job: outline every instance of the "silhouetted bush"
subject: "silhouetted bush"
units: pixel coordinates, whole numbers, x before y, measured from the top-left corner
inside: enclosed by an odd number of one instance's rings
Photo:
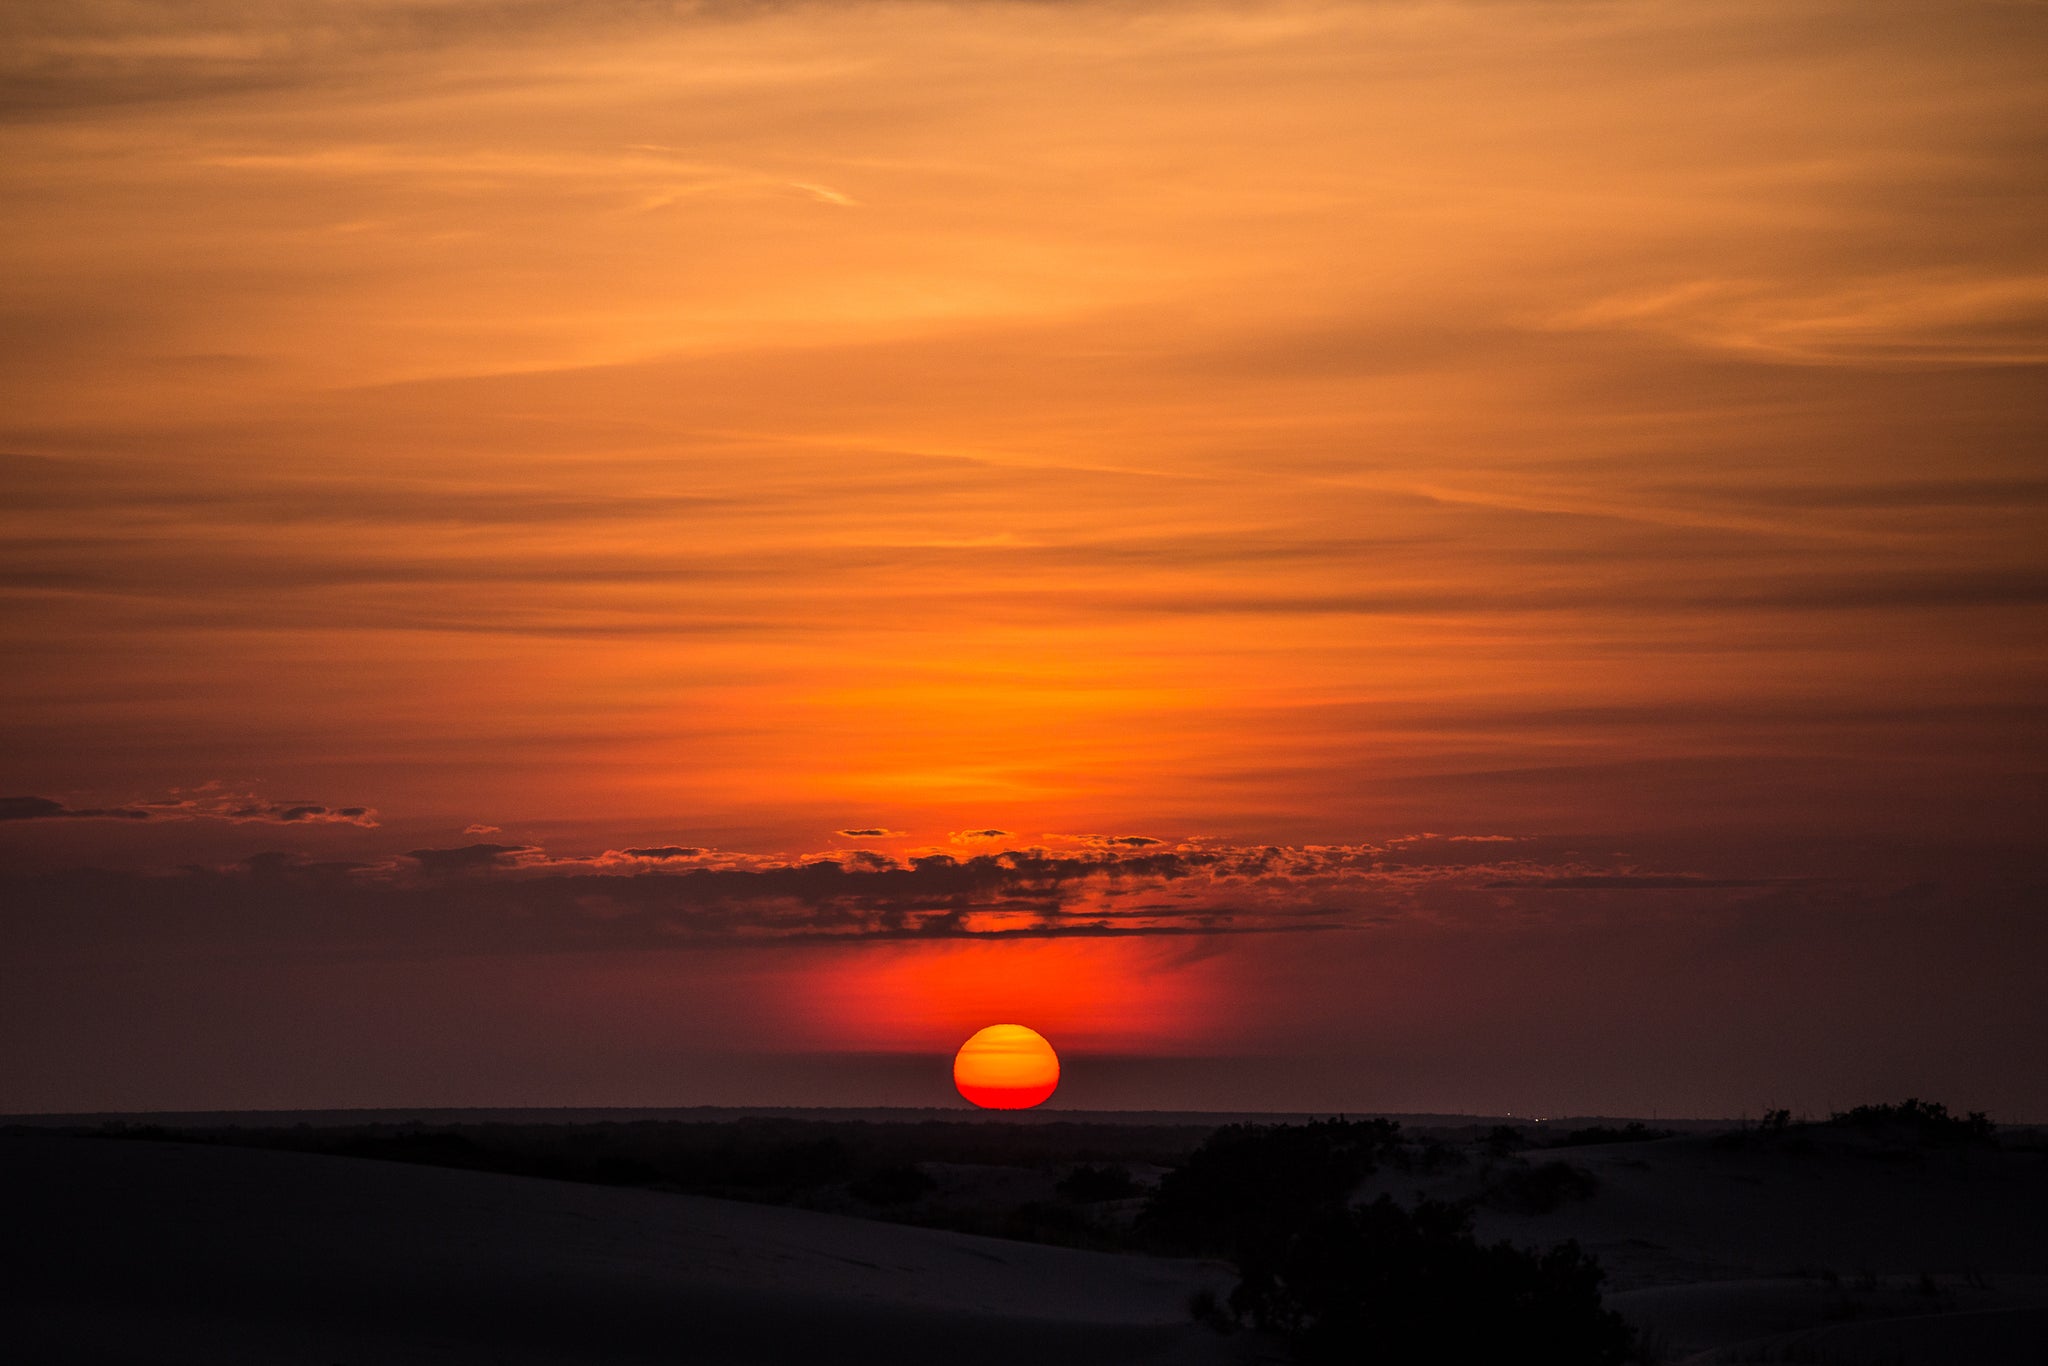
[[[1996,1127],[1983,1112],[1970,1112],[1965,1118],[1951,1115],[1944,1104],[1923,1102],[1914,1097],[1899,1104],[1864,1105],[1830,1116],[1829,1125],[1856,1129],[1885,1138],[1901,1139],[1917,1145],[1932,1145],[1991,1142]]]
[[[1631,1121],[1621,1128],[1609,1126],[1591,1126],[1571,1131],[1561,1138],[1551,1141],[1550,1147],[1569,1147],[1645,1141],[1672,1137],[1672,1131],[1650,1128],[1639,1121]]]
[[[1815,1147],[1809,1135],[1813,1126],[1792,1124],[1789,1110],[1767,1110],[1762,1120],[1754,1127],[1745,1127],[1716,1134],[1710,1140],[1711,1147],[1720,1151],[1760,1149],[1781,1155],[1806,1156],[1814,1153]]]
[[[1189,1314],[1195,1321],[1208,1327],[1219,1333],[1228,1333],[1235,1330],[1237,1323],[1214,1290],[1206,1287],[1194,1292],[1189,1298],[1188,1305]]]
[[[1488,1152],[1496,1156],[1510,1155],[1531,1146],[1531,1141],[1524,1129],[1509,1125],[1495,1125],[1479,1142]]]
[[[1574,1200],[1590,1198],[1599,1188],[1598,1179],[1589,1172],[1561,1161],[1552,1161],[1533,1167],[1513,1166],[1496,1175],[1485,1187],[1479,1198],[1482,1203],[1492,1208],[1523,1215],[1547,1214]]]
[[[1623,1320],[1600,1306],[1601,1270],[1572,1243],[1540,1253],[1475,1242],[1465,1210],[1429,1201],[1405,1210],[1385,1196],[1363,1209],[1350,1206],[1351,1192],[1399,1142],[1398,1124],[1330,1121],[1300,1126],[1232,1126],[1219,1130],[1158,1184],[1139,1226],[1175,1246],[1231,1256],[1241,1274],[1225,1315],[1212,1300],[1190,1306],[1198,1319],[1218,1324],[1240,1321],[1286,1336],[1303,1361],[1409,1363],[1513,1361],[1541,1366],[1610,1366],[1626,1359],[1633,1337]],[[1593,1177],[1562,1162],[1509,1173],[1504,1189],[1518,1205],[1550,1206],[1591,1193]]]
[[[852,1183],[848,1189],[855,1197],[871,1204],[884,1205],[904,1204],[924,1196],[935,1188],[936,1182],[919,1168],[909,1165],[896,1165],[881,1168],[866,1174]]]
[[[1538,1253],[1501,1243],[1483,1247],[1472,1237],[1468,1214],[1453,1206],[1425,1201],[1409,1211],[1384,1196],[1365,1208],[1329,1208],[1303,1225],[1271,1258],[1240,1266],[1244,1277],[1229,1299],[1232,1311],[1261,1329],[1286,1335],[1300,1360],[1311,1363],[1412,1363],[1513,1361],[1528,1366],[1614,1366],[1628,1358],[1634,1336],[1619,1315],[1602,1308],[1599,1287],[1604,1274],[1573,1242]]]
[[[1082,1165],[1074,1168],[1057,1183],[1056,1190],[1061,1196],[1077,1203],[1093,1203],[1129,1198],[1138,1194],[1141,1189],[1126,1167],[1115,1165]]]
[[[1141,1214],[1139,1228],[1161,1242],[1181,1250],[1229,1256],[1238,1260],[1270,1256],[1274,1248],[1310,1219],[1342,1203],[1375,1166],[1380,1154],[1398,1140],[1399,1124],[1385,1120],[1357,1121],[1329,1120],[1300,1125],[1230,1125],[1217,1130],[1180,1165],[1161,1180]]]
[[[1467,1166],[1471,1160],[1468,1154],[1460,1149],[1435,1139],[1426,1139],[1415,1154],[1409,1158],[1409,1168],[1425,1174],[1434,1174]]]
[[[446,1130],[403,1129],[396,1132],[372,1133],[353,1135],[333,1149],[341,1155],[433,1165],[472,1167],[486,1165],[486,1155],[482,1146],[466,1135]]]
[[[1033,1200],[1019,1205],[1002,1215],[991,1232],[998,1236],[1022,1241],[1084,1247],[1105,1245],[1101,1229],[1073,1206],[1056,1202]]]

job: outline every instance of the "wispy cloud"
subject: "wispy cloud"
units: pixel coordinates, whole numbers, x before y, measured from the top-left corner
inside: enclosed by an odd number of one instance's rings
[[[397,858],[337,863],[271,853],[222,867],[188,867],[173,874],[56,873],[38,881],[62,901],[75,893],[105,898],[108,907],[162,908],[161,933],[204,933],[214,911],[190,919],[189,908],[263,904],[285,935],[385,944],[390,951],[481,949],[547,951],[578,947],[673,948],[697,944],[858,943],[873,940],[1242,935],[1362,928],[1400,918],[1470,913],[1503,895],[1687,891],[1746,894],[1782,887],[1782,880],[1643,869],[1620,855],[1602,862],[1560,852],[1552,842],[1432,835],[1374,844],[1243,846],[1213,841],[1100,840],[1090,849],[1005,848],[964,857],[933,850],[899,859],[869,851],[795,860],[676,846],[633,847],[594,856],[550,854],[539,845],[484,842],[409,850]]]
[[[242,824],[311,825],[334,824],[376,828],[376,811],[364,806],[333,806],[313,801],[280,801],[209,784],[163,797],[114,806],[72,806],[55,799],[31,796],[0,798],[0,821],[63,819],[107,819],[133,821],[213,820]]]
[[[53,799],[29,796],[0,798],[0,820],[15,821],[51,819],[103,819],[146,820],[152,818],[149,811],[136,807],[72,807]]]

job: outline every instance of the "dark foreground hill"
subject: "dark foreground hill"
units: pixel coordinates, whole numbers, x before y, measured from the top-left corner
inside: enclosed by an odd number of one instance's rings
[[[758,1115],[543,1123],[526,1116],[482,1119],[0,1132],[0,1359],[60,1363],[675,1362],[1220,1363],[1286,1359],[1287,1343],[1195,1326],[1191,1306],[1216,1325],[1239,1280],[1230,1266],[1134,1253],[1207,1251],[1246,1262],[1239,1215],[1281,1212],[1270,1264],[1298,1281],[1295,1234],[1315,1223],[1315,1209],[1286,1206],[1318,1151],[1221,1171],[1220,1206],[1179,1203],[1194,1225],[1177,1227],[1171,1196],[1229,1134],[1170,1117],[1082,1117],[1009,1125],[983,1121]],[[1253,1151],[1296,1148],[1317,1134],[1362,1143],[1316,1198],[1456,1211],[1484,1244],[1539,1250],[1572,1241],[1599,1262],[1606,1305],[1626,1318],[1645,1362],[1801,1361],[1841,1366],[2038,1366],[2048,1359],[2048,1152],[2040,1131],[2000,1132],[1908,1102],[1814,1123],[1674,1134],[1637,1124],[1238,1127]]]
[[[1597,1258],[1607,1273],[1605,1301],[1641,1330],[1647,1357],[1673,1363],[1802,1362],[1833,1366],[2040,1366],[2048,1361],[2048,1156],[2033,1133],[2004,1146],[1985,1141],[1943,1141],[1837,1123],[1797,1126],[1775,1134],[1742,1132],[1505,1151],[1476,1147],[1400,1168],[1384,1167],[1366,1182],[1363,1194],[1457,1202],[1474,1210],[1480,1236],[1534,1245],[1570,1238]]]
[[[1193,1292],[1228,1286],[1225,1267],[1040,1246],[791,1209],[415,1165],[237,1148],[19,1134],[0,1137],[0,1204],[8,1220],[0,1266],[0,1355],[32,1363],[310,1363],[314,1366],[404,1366],[408,1363],[891,1363],[1015,1363],[1019,1366],[1231,1361],[1249,1346],[1191,1324],[1186,1307]]]

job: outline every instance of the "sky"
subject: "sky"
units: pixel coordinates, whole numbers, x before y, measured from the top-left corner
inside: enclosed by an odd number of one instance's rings
[[[1727,1116],[1918,1097],[2048,1120],[2048,876],[2048,6],[2023,0],[1565,0],[632,3],[622,0],[30,2],[0,12],[0,969],[0,1111],[479,1105],[952,1105],[952,1050],[987,1023],[1030,1024],[1062,1053],[1061,1107]]]

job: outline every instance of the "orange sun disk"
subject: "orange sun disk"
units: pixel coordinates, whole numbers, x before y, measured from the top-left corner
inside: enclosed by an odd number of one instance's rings
[[[954,1081],[961,1095],[980,1108],[1021,1109],[1039,1105],[1053,1094],[1059,1084],[1060,1066],[1056,1053],[1041,1035],[1026,1026],[999,1023],[979,1030],[960,1047],[954,1061]]]

